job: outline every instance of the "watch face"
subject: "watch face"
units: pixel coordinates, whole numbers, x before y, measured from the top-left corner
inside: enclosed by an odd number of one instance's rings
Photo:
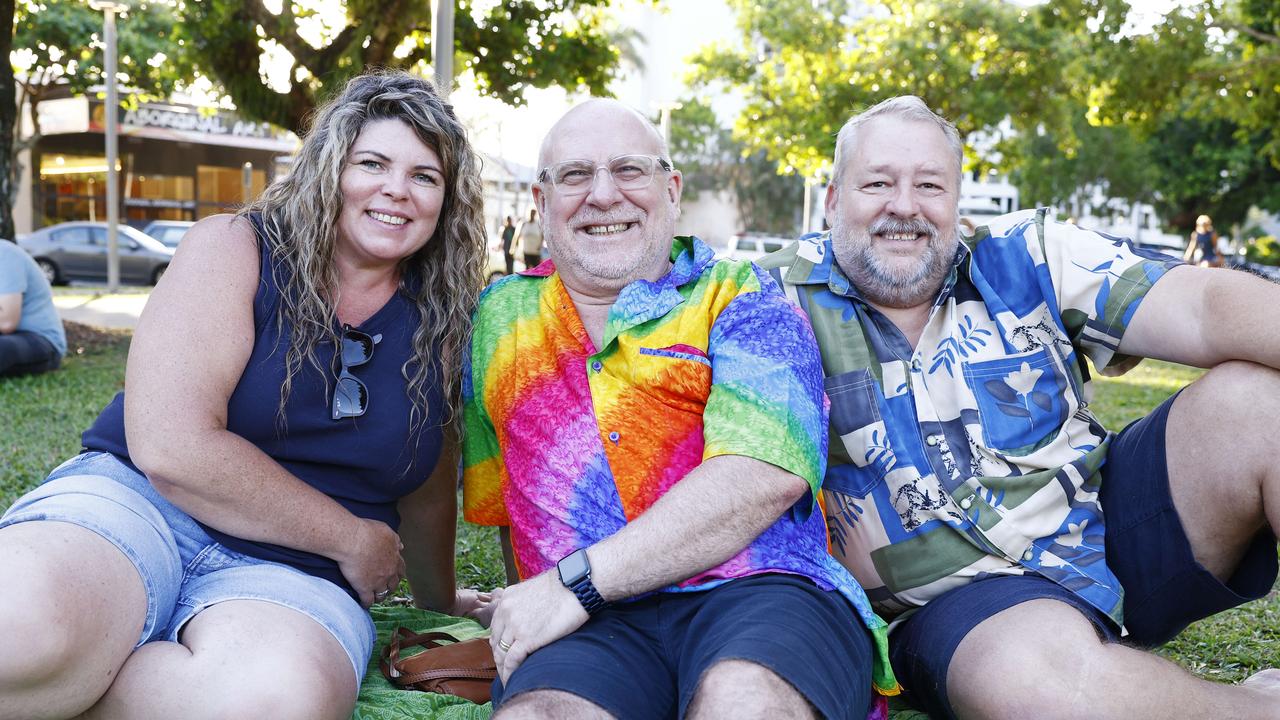
[[[590,569],[585,550],[578,550],[559,561],[558,566],[559,575],[563,584],[571,586],[590,574]]]

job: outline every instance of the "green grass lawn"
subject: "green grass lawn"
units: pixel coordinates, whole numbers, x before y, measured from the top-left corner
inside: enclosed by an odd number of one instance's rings
[[[69,333],[70,352],[61,371],[36,377],[0,379],[0,417],[4,418],[0,438],[0,507],[7,507],[22,493],[38,484],[50,469],[79,450],[79,434],[122,386],[129,334],[123,331],[100,334],[72,324]],[[1280,665],[1276,641],[1280,639],[1280,600],[1275,592],[1263,600],[1194,625],[1159,652],[1201,676],[1224,681],[1240,680],[1257,669]],[[1149,360],[1122,378],[1098,378],[1093,409],[1108,428],[1116,429],[1141,416],[1180,387],[1200,376],[1200,370]],[[503,584],[502,562],[494,530],[460,523],[457,556],[459,582],[484,589]]]

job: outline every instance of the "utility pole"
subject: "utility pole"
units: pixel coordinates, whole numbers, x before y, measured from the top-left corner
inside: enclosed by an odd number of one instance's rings
[[[119,247],[118,234],[120,195],[117,168],[118,144],[118,115],[116,13],[128,10],[128,4],[106,0],[90,0],[90,8],[104,12],[106,101],[105,110],[105,138],[107,167],[106,172],[107,181],[106,196],[107,209],[108,291],[113,293],[119,290]]]
[[[433,9],[432,48],[435,86],[441,98],[447,100],[450,94],[453,77],[454,25],[454,0],[432,0]]]

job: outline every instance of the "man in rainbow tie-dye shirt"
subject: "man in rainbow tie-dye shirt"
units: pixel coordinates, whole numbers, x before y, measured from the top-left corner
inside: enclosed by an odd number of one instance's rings
[[[852,576],[828,554],[824,519],[817,500],[827,446],[827,415],[819,356],[808,324],[767,275],[748,263],[720,260],[697,237],[673,237],[682,183],[659,134],[642,115],[613,101],[592,100],[570,111],[553,128],[542,147],[535,197],[552,260],[487,288],[477,310],[470,359],[465,369],[465,514],[469,521],[501,527],[513,586],[496,592],[491,641],[499,669],[493,698],[500,717],[862,717],[884,713],[883,696],[898,691],[886,661],[885,627]]]

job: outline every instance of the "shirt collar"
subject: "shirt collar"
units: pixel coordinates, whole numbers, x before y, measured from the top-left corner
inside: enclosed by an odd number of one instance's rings
[[[633,327],[665,315],[685,300],[679,288],[700,278],[703,272],[714,260],[714,251],[704,242],[695,236],[678,236],[673,238],[670,254],[671,268],[657,281],[637,280],[622,288],[611,309],[601,347],[606,347],[620,334]],[[530,277],[551,277],[556,271],[554,261],[549,259],[518,274]]]
[[[714,253],[708,245],[695,236],[678,236],[673,239],[670,257],[672,265],[668,272],[656,281],[638,280],[631,283],[621,290],[613,306],[605,333],[604,345],[628,329],[665,315],[684,301],[684,296],[680,293],[679,288],[698,279],[706,268],[714,259]]]

